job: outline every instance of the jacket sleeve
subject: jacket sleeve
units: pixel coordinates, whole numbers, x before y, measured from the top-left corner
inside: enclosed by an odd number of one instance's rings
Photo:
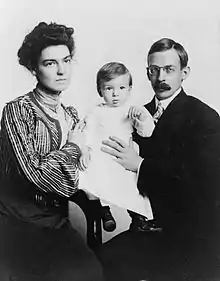
[[[6,106],[3,110],[1,125],[2,129],[5,133],[9,148],[16,159],[19,167],[23,174],[29,181],[34,183],[40,189],[46,192],[54,192],[65,197],[70,197],[76,190],[78,186],[78,171],[77,164],[80,154],[80,150],[77,145],[72,143],[64,145],[60,150],[55,150],[43,155],[37,152],[35,148],[38,141],[37,137],[34,132],[34,119],[32,109],[26,104],[21,104],[18,102],[14,102],[6,105]]]

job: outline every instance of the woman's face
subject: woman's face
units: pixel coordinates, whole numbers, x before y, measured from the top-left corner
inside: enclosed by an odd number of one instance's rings
[[[35,73],[38,80],[42,85],[51,90],[55,92],[59,92],[65,90],[69,85],[71,77],[72,69],[72,59],[68,47],[65,45],[58,45],[54,46],[49,46],[42,50]]]

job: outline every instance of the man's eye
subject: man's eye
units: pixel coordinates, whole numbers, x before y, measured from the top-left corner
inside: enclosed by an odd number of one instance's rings
[[[155,73],[159,72],[159,68],[157,67],[150,67],[149,70],[151,74],[155,74]]]
[[[166,67],[165,69],[166,73],[171,73],[175,71],[175,69],[171,67]]]

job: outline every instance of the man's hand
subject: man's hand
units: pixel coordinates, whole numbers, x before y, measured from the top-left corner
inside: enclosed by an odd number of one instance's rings
[[[135,172],[137,172],[139,166],[142,160],[142,158],[138,155],[133,146],[133,142],[131,138],[129,141],[129,145],[128,146],[125,142],[118,138],[114,136],[115,137],[110,137],[109,140],[106,140],[102,142],[103,144],[107,146],[108,147],[102,147],[101,150],[106,153],[111,154],[109,155],[115,156],[115,161],[117,162],[121,165],[126,169]]]

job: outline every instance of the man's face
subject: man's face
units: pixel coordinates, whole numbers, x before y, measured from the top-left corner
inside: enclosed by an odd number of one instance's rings
[[[181,86],[183,81],[188,75],[189,71],[188,67],[181,69],[179,56],[175,49],[171,49],[165,51],[157,52],[150,54],[148,58],[148,77],[155,92],[156,97],[160,100],[166,99],[172,96]]]
[[[38,62],[36,73],[37,78],[40,82],[44,86],[53,91],[57,92],[65,90],[68,86],[70,82],[72,65],[71,64],[72,59],[68,47],[65,45],[58,45],[56,46],[50,46],[42,50],[41,55]]]

